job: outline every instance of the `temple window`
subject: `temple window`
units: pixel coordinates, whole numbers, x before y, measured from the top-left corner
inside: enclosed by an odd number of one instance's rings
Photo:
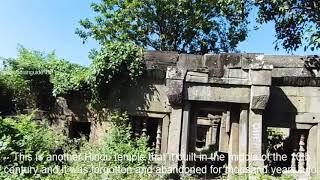
[[[148,142],[148,144],[151,149],[151,153],[160,154],[161,150],[161,146],[162,126],[162,119],[160,118],[156,118],[137,116],[132,116],[131,118],[133,134],[134,137],[139,137],[147,135],[149,137]]]

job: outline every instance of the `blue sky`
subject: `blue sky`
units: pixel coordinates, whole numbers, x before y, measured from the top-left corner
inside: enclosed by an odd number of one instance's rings
[[[74,33],[80,19],[87,17],[94,17],[94,14],[90,7],[91,2],[99,0],[13,0],[1,0],[0,5],[0,57],[15,57],[17,52],[17,45],[20,44],[28,48],[46,52],[55,51],[58,56],[73,62],[85,65],[91,64],[88,58],[88,52],[93,48],[97,47],[97,43],[92,40],[87,42],[86,44],[82,44],[82,40]],[[273,25],[268,24],[261,27],[259,30],[250,32],[247,40],[239,44],[238,50],[245,52],[256,52],[268,54],[286,54],[285,50],[275,51],[273,43],[275,39]],[[293,54],[313,54],[316,52],[304,52],[301,48]]]

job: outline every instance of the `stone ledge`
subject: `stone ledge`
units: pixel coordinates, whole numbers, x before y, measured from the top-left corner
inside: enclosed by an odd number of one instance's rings
[[[189,82],[197,82],[204,83],[208,83],[208,73],[191,72],[190,72],[188,72],[186,76],[186,81]]]

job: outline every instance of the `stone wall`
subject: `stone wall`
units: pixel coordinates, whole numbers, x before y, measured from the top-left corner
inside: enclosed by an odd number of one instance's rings
[[[207,54],[203,55],[181,54],[174,52],[146,51],[145,58],[147,73],[137,85],[133,86],[122,85],[116,86],[110,96],[110,108],[119,108],[125,110],[132,116],[158,118],[162,120],[162,129],[161,134],[163,142],[161,152],[186,154],[194,148],[190,148],[194,140],[190,135],[196,127],[195,120],[202,109],[209,112],[217,110],[223,114],[225,126],[225,141],[219,141],[225,147],[223,151],[240,155],[247,154],[257,156],[255,161],[247,159],[229,163],[230,166],[237,167],[257,166],[262,167],[264,162],[259,158],[264,150],[263,144],[266,127],[271,127],[297,129],[303,129],[309,131],[308,145],[312,157],[320,161],[320,129],[318,123],[320,123],[320,74],[314,63],[318,60],[311,57],[293,56],[271,56],[260,54]],[[96,121],[97,117],[93,111],[89,110],[86,103],[80,102],[76,97],[67,102],[61,98],[56,102],[62,106],[58,111],[59,117],[64,117],[70,121],[92,121],[90,139],[97,143],[108,128],[108,123]],[[309,167],[315,167],[320,169],[320,164],[309,162]],[[182,162],[182,165],[187,166],[188,162]],[[177,162],[171,166],[178,166]]]

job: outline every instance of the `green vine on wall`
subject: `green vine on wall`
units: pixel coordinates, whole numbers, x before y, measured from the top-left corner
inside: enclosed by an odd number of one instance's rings
[[[109,43],[103,46],[94,57],[92,64],[88,67],[84,67],[80,65],[71,63],[63,59],[59,59],[54,52],[48,54],[37,51],[29,50],[21,46],[18,49],[18,58],[6,59],[6,68],[0,72],[0,79],[1,91],[8,89],[9,94],[12,98],[8,102],[16,98],[14,107],[23,104],[31,104],[33,105],[23,107],[40,108],[39,104],[33,102],[35,101],[48,101],[47,97],[65,96],[77,92],[83,92],[88,93],[91,99],[94,104],[103,104],[103,99],[107,99],[106,89],[112,89],[114,82],[127,85],[137,81],[137,80],[143,73],[144,68],[143,49],[131,43],[125,43],[118,42],[114,43]]]
[[[93,62],[90,68],[90,73],[88,81],[92,86],[92,90],[93,102],[97,103],[102,102],[107,97],[106,90],[116,83],[119,83],[123,85],[129,85],[133,83],[137,82],[138,78],[143,74],[144,68],[143,49],[131,43],[124,43],[119,42],[115,43],[109,43],[105,45],[95,57]]]

